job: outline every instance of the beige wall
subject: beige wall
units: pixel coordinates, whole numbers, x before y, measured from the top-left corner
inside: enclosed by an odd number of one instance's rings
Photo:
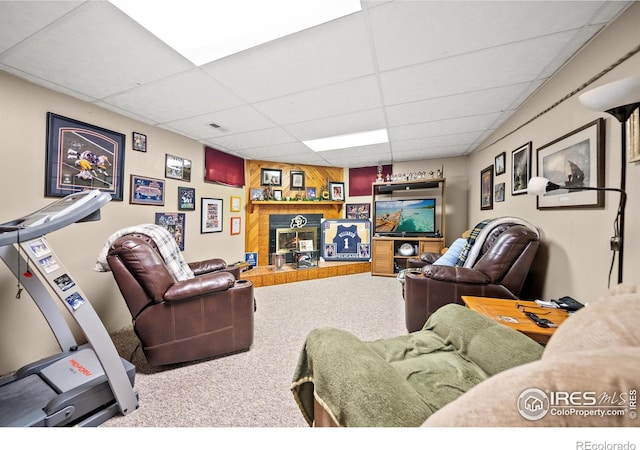
[[[93,272],[94,261],[107,237],[113,232],[125,226],[154,222],[156,212],[177,212],[177,186],[195,187],[197,199],[196,211],[186,211],[185,260],[192,261],[218,256],[230,262],[244,259],[244,220],[241,234],[230,236],[229,231],[229,196],[241,196],[244,204],[244,190],[203,182],[204,164],[203,145],[168,131],[128,119],[95,106],[36,86],[0,71],[0,123],[2,174],[0,178],[0,224],[36,210],[56,199],[44,197],[46,118],[47,111],[122,133],[126,136],[124,202],[112,201],[102,209],[102,221],[72,225],[48,236],[49,241],[65,267],[84,292],[109,330],[118,330],[130,325],[129,314],[111,274]],[[59,351],[55,340],[29,296],[23,293],[20,300],[15,299],[17,281],[4,264],[0,262],[0,309],[0,374],[12,371],[26,363]],[[164,160],[167,153],[190,159],[193,165],[191,183],[185,183],[166,178],[165,207],[129,204],[129,174],[135,174],[164,179]],[[224,232],[200,234],[200,197],[222,198],[224,203]],[[131,150],[131,137],[133,130],[146,134],[148,139],[148,151],[144,153]]]
[[[640,44],[640,4],[635,4],[615,23],[592,42],[483,144],[469,159],[469,223],[475,223],[487,217],[506,215],[516,215],[529,220],[541,230],[544,245],[536,269],[540,282],[544,282],[543,296],[547,299],[569,294],[579,300],[586,301],[603,292],[607,287],[609,270],[612,257],[609,240],[613,233],[613,224],[619,200],[618,193],[606,193],[604,210],[536,210],[536,197],[526,195],[512,196],[510,182],[511,152],[529,141],[533,143],[533,175],[537,174],[536,156],[538,148],[600,117],[606,118],[605,186],[620,187],[620,123],[607,113],[598,113],[586,109],[575,95],[522,128],[518,128],[612,64]],[[640,212],[637,207],[640,188],[640,164],[628,162],[626,188],[628,195],[626,214],[626,235],[624,269],[624,282],[640,282],[638,270],[640,266],[640,239],[635,231],[640,229]],[[505,182],[507,189],[505,202],[495,203],[492,211],[480,211],[480,171],[494,162],[494,158],[501,152],[507,153],[507,173],[495,178],[495,182]],[[583,92],[603,84],[640,73],[640,54],[636,54],[587,88]],[[614,267],[611,284],[617,283],[617,267]]]

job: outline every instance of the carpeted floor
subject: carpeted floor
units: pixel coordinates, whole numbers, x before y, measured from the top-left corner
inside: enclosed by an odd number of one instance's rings
[[[292,375],[306,336],[311,329],[322,327],[333,327],[349,331],[363,340],[372,340],[406,334],[401,284],[394,278],[374,277],[367,273],[256,288],[255,338],[252,348],[247,352],[196,363],[159,368],[149,366],[141,350],[135,351],[131,360],[137,367],[135,388],[140,398],[140,408],[127,416],[117,416],[104,423],[102,427],[307,427],[306,423],[301,415],[290,391]],[[129,359],[138,342],[132,330],[123,330],[112,337],[122,357]]]

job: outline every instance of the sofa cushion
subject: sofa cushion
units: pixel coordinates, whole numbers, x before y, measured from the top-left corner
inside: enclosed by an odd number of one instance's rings
[[[640,317],[640,294],[635,292],[633,287],[623,285],[616,287],[578,311],[565,321],[551,337],[546,347],[543,358],[586,350],[591,350],[603,348],[614,348],[631,346],[640,348],[640,331],[637,324]]]
[[[609,398],[616,406],[627,407],[630,393],[638,389],[640,377],[640,347],[621,347],[619,348],[576,352],[572,354],[557,355],[507,370],[492,377],[479,384],[429,417],[423,425],[435,427],[453,426],[458,427],[486,427],[490,426],[511,427],[539,426],[556,427],[591,427],[638,426],[638,419],[633,420],[626,409],[624,414],[587,415],[573,412],[561,405],[553,411],[547,404],[538,412],[544,416],[533,420],[520,414],[518,404],[527,401],[527,393],[532,389],[538,390],[534,394],[565,393],[582,396],[584,392],[589,396],[585,402],[590,402],[589,398]],[[607,411],[615,408],[576,408],[577,411]],[[578,397],[577,402],[583,401]]]

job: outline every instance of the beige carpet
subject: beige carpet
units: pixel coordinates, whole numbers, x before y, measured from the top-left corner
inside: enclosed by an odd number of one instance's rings
[[[134,363],[137,369],[135,387],[140,399],[138,410],[126,416],[117,416],[106,422],[102,427],[307,427],[290,392],[290,384],[299,353],[309,330],[320,327],[334,327],[349,331],[365,341],[406,334],[401,286],[395,278],[377,277],[364,273],[260,288],[255,289],[257,308],[255,315],[255,336],[252,348],[247,352],[196,363],[159,368],[149,366],[141,350],[134,351],[138,342],[132,330],[124,330],[112,336],[120,354]]]

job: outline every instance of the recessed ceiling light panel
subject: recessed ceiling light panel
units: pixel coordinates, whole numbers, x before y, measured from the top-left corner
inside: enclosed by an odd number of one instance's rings
[[[312,140],[304,141],[302,142],[312,150],[318,152],[339,149],[358,147],[388,142],[388,134],[386,129],[379,129],[370,131],[336,136]]]
[[[184,0],[177,1],[159,0],[109,0],[118,8],[178,52],[197,65],[202,65],[259,45],[339,18],[360,11],[361,7],[359,0]]]

